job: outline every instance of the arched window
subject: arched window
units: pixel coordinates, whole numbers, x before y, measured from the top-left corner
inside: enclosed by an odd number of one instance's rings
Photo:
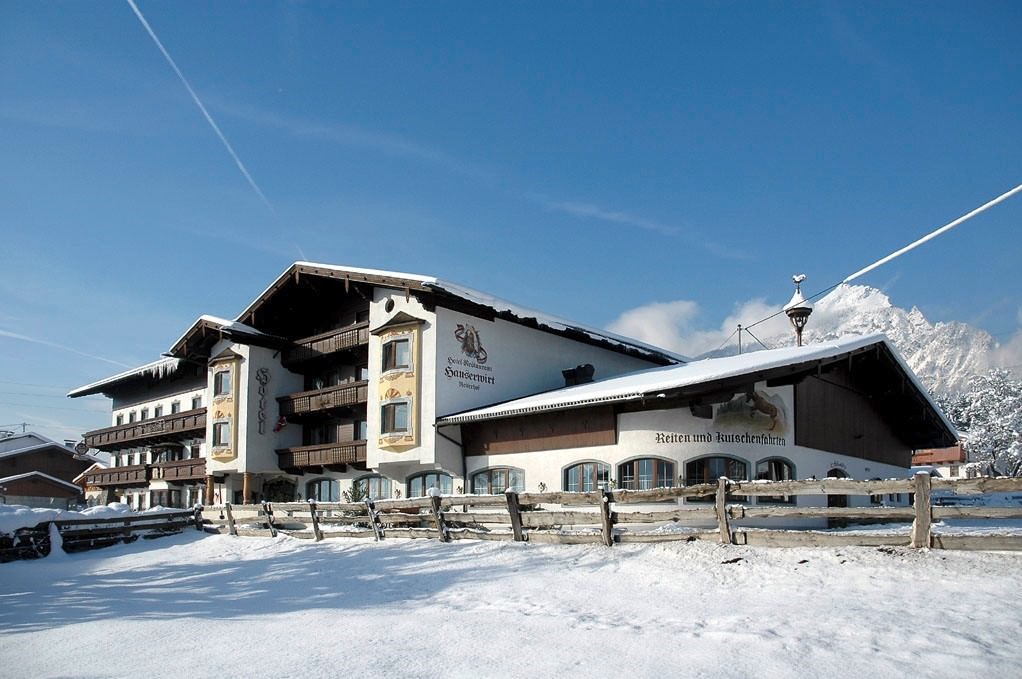
[[[435,471],[414,475],[409,478],[407,484],[407,497],[420,497],[425,496],[431,487],[436,487],[443,494],[453,494],[453,480],[451,476],[443,472]]]
[[[500,467],[502,468],[493,468],[474,473],[471,478],[472,494],[499,494],[504,492],[509,488],[517,492],[525,491],[524,471],[516,468]]]
[[[376,499],[388,499],[392,497],[391,484],[391,480],[380,475],[367,475],[359,478],[354,481],[354,485],[360,486],[361,495]]]
[[[609,487],[610,471],[610,465],[601,462],[592,461],[578,463],[565,468],[563,472],[563,490],[569,492],[589,492]]]
[[[338,479],[323,478],[312,480],[306,484],[306,497],[321,502],[338,502],[340,499],[340,485]]]
[[[788,481],[796,479],[794,467],[791,462],[783,458],[768,458],[758,461],[756,467],[756,479],[771,481]],[[796,504],[796,496],[785,495],[781,496],[761,496],[757,502],[764,503]]]
[[[692,460],[686,463],[686,472],[685,485],[694,485],[708,483],[714,483],[723,476],[733,480],[748,480],[748,464],[744,461],[736,458],[723,456],[710,456]],[[686,498],[690,502],[714,502],[714,496],[707,496]],[[728,495],[728,499],[744,501],[744,497]]]
[[[618,466],[618,480],[621,488],[631,490],[647,490],[657,488],[668,488],[674,486],[675,465],[672,461],[650,457],[634,459],[623,463]]]

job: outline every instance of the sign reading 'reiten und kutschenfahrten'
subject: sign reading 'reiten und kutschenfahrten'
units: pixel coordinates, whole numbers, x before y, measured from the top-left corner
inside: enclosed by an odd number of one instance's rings
[[[693,418],[686,420],[693,423],[706,422],[707,426],[704,431],[676,432],[652,431],[654,443],[663,445],[686,444],[738,444],[787,446],[789,426],[788,410],[780,395],[767,393],[759,389],[737,394],[730,400],[715,407],[712,420]]]

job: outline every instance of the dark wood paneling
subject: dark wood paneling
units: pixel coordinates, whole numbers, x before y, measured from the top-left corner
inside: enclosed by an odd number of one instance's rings
[[[810,377],[795,385],[796,444],[807,447],[909,468],[911,461],[911,449],[897,437],[893,429],[867,397],[856,388],[849,376],[846,367],[829,371],[820,377]]]
[[[611,406],[600,407],[531,415],[514,418],[486,421],[462,425],[465,455],[488,455],[563,449],[616,444],[616,417]]]
[[[185,434],[204,436],[206,424],[206,408],[199,408],[144,421],[90,431],[85,434],[85,441],[92,448],[111,450],[137,445],[179,439]]]
[[[205,478],[206,461],[202,458],[193,458],[188,459],[157,463],[153,465],[152,480],[178,481],[201,480]]]
[[[346,383],[309,391],[295,393],[278,398],[280,416],[288,416],[325,411],[342,407],[348,407],[366,403],[368,396],[368,385],[366,381]]]
[[[52,497],[65,498],[77,497],[81,492],[37,476],[31,476],[21,479],[5,482],[4,487],[6,496]]]
[[[70,482],[92,464],[91,460],[84,461],[75,459],[70,452],[61,448],[58,443],[46,448],[18,455],[10,455],[0,459],[0,478],[21,474],[32,471],[38,471],[62,480]]]
[[[145,465],[133,465],[129,466],[116,467],[88,473],[86,477],[86,485],[90,486],[105,487],[128,486],[140,486],[147,485],[149,467]]]
[[[365,462],[366,458],[366,441],[361,441],[343,443],[337,443],[279,449],[275,451],[278,456],[278,464],[281,469],[300,469],[306,467],[319,467],[331,465],[344,465]]]
[[[368,322],[364,322],[345,327],[339,328],[314,336],[297,340],[294,347],[285,350],[283,357],[283,363],[288,366],[362,346],[368,346],[369,338]]]

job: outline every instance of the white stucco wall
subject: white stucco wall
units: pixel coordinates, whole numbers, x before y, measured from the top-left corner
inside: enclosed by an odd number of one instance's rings
[[[563,490],[563,470],[582,461],[598,461],[609,465],[612,485],[620,484],[618,465],[629,460],[642,457],[661,458],[674,463],[674,486],[685,485],[686,463],[707,456],[723,456],[736,458],[746,463],[747,479],[755,479],[757,463],[768,458],[783,458],[793,465],[796,479],[824,478],[832,468],[842,469],[852,479],[903,478],[908,474],[906,468],[794,445],[793,429],[792,386],[769,390],[762,383],[757,386],[756,392],[778,407],[777,420],[757,409],[743,416],[739,411],[741,398],[734,402],[735,410],[721,417],[719,405],[713,419],[694,417],[688,408],[655,410],[619,414],[618,419],[618,439],[616,444],[548,451],[468,457],[466,461],[468,486],[474,473],[492,467],[512,467],[524,470],[526,490],[537,491],[543,483],[548,491]],[[822,496],[801,496],[798,500],[800,506],[826,506],[826,498]],[[870,503],[869,496],[849,496],[849,506],[864,506]]]

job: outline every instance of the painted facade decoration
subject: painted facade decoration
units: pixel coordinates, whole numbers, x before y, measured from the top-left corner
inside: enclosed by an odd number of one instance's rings
[[[388,328],[380,334],[381,358],[382,362],[378,389],[379,435],[377,441],[379,448],[393,452],[400,452],[418,446],[419,438],[421,368],[420,363],[421,329],[418,324]]]
[[[238,409],[239,399],[237,395],[241,358],[232,352],[225,352],[210,362],[210,416],[208,426],[207,439],[211,442],[210,457],[217,462],[225,462],[233,460],[238,457],[238,430],[239,426]]]

